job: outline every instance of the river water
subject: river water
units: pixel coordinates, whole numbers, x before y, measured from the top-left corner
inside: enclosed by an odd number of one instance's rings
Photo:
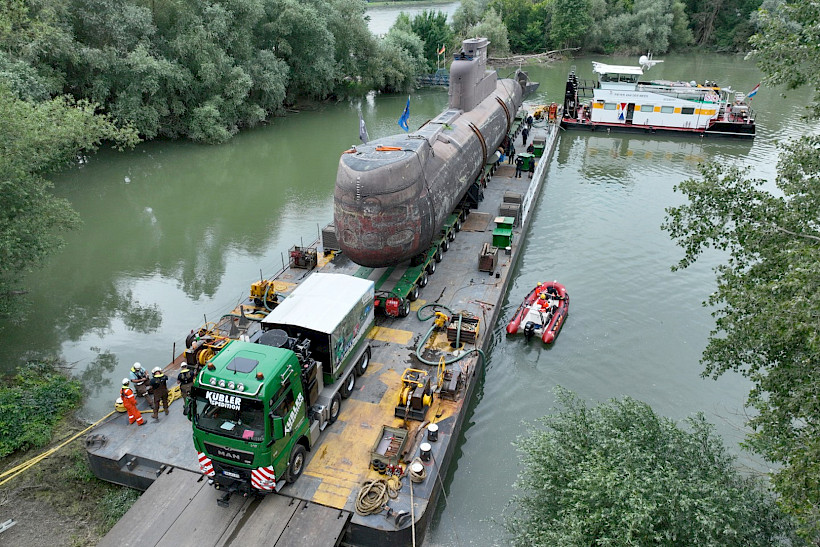
[[[493,347],[457,452],[427,545],[506,545],[500,524],[519,468],[513,442],[526,431],[526,422],[551,411],[554,385],[565,386],[590,402],[628,395],[650,403],[657,412],[677,420],[702,410],[731,447],[743,437],[743,403],[750,384],[732,373],[716,381],[701,378],[699,359],[714,321],[701,303],[715,287],[712,268],[722,257],[712,253],[686,272],[669,271],[682,254],[661,229],[665,208],[683,202],[672,186],[696,174],[700,161],[716,161],[747,166],[755,176],[773,179],[777,155],[776,140],[815,130],[799,119],[810,94],[794,93],[783,99],[778,91],[763,88],[754,101],[760,132],[753,142],[674,137],[632,136],[564,132],[552,160],[520,264],[501,315],[507,319],[535,282],[556,278],[567,286],[572,298],[570,317],[553,348],[504,337],[504,320],[493,327]],[[245,132],[221,147],[153,141],[125,154],[104,151],[56,178],[56,193],[69,199],[82,216],[82,228],[66,235],[66,248],[24,281],[30,289],[28,312],[1,324],[0,367],[9,372],[27,356],[62,355],[91,390],[84,414],[91,420],[110,411],[120,381],[135,360],[148,367],[166,364],[192,327],[217,318],[243,299],[251,282],[278,269],[289,246],[315,240],[319,228],[332,220],[332,193],[339,153],[358,141],[357,108],[361,107],[371,138],[394,134],[407,96],[372,95],[362,100],[330,104],[275,120],[268,126]],[[713,79],[746,92],[762,79],[758,69],[738,56],[669,56],[651,72],[655,79]],[[543,83],[534,102],[561,100],[567,70],[575,64],[581,77],[592,77],[590,59],[529,67],[531,76]],[[417,127],[446,107],[447,90],[427,89],[412,93],[410,125]],[[607,62],[633,64],[635,59],[611,58]]]

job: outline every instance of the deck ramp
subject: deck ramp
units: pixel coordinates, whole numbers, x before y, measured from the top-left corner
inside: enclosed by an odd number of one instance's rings
[[[340,543],[351,513],[281,495],[269,495],[263,498],[249,498],[235,497],[227,508],[219,507],[216,502],[219,494],[198,474],[179,469],[171,469],[161,475],[99,543],[99,547],[187,546],[206,547],[221,547],[251,545],[281,546],[306,545],[336,546]]]

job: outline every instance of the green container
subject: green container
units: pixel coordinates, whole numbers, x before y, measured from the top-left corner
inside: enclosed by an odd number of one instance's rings
[[[523,159],[522,169],[524,171],[529,171],[534,164],[535,158],[533,154],[527,153],[522,153],[518,155]]]
[[[512,230],[513,229],[509,228],[498,227],[493,230],[493,235],[492,242],[493,246],[500,248],[506,248],[511,246],[512,238]]]
[[[539,158],[542,157],[545,150],[545,139],[533,139],[534,156]]]

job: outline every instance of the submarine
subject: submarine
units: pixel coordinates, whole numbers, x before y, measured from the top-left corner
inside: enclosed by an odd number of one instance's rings
[[[350,149],[340,157],[334,193],[334,223],[340,248],[354,263],[373,268],[395,265],[427,252],[433,238],[438,235],[446,219],[474,183],[484,165],[498,155],[497,149],[509,131],[524,98],[535,90],[539,84],[529,81],[526,73],[518,70],[514,79],[499,79],[496,72],[486,68],[488,40],[484,37],[463,40],[461,51],[455,55],[450,69],[449,100],[447,109],[415,131],[381,138]]]

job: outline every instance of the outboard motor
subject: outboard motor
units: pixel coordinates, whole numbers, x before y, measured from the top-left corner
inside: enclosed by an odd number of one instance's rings
[[[534,336],[536,325],[533,321],[529,321],[525,324],[524,331],[525,338],[528,342],[530,338]]]

